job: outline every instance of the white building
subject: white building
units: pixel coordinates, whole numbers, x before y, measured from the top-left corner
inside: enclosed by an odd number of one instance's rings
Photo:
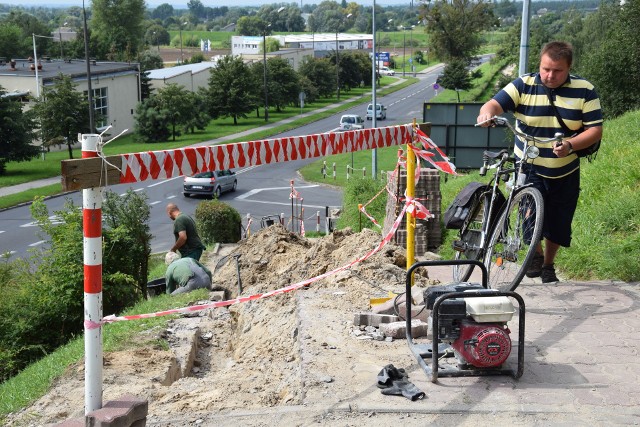
[[[207,87],[210,74],[210,70],[216,66],[216,62],[200,62],[202,63],[190,64],[152,70],[148,72],[151,87],[156,90],[173,83],[183,87],[187,90],[195,92],[202,87]]]
[[[90,65],[91,81],[97,129],[101,130],[111,125],[110,134],[115,135],[125,130],[130,134],[134,128],[134,114],[136,106],[140,99],[140,91],[139,68],[137,63],[99,62],[92,61]],[[88,89],[87,68],[86,61],[81,60],[53,61],[39,61],[42,67],[36,70],[32,61],[24,60],[15,60],[15,64],[8,63],[0,67],[0,85],[9,93],[28,93],[34,97],[40,96],[45,88],[54,85],[57,76],[62,73],[71,77],[76,86],[76,90],[87,94]]]
[[[276,35],[266,36],[277,40],[283,48],[302,49],[311,49],[315,57],[324,57],[335,51],[352,50],[372,51],[373,36],[369,34],[324,33],[315,34],[284,35]],[[233,36],[231,40],[231,51],[232,55],[254,55],[261,54],[261,46],[263,42],[263,36]]]

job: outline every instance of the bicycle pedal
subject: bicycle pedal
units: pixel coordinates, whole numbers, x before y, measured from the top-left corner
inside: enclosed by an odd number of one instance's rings
[[[452,243],[452,248],[456,251],[460,252],[464,252],[467,249],[468,245],[464,241],[460,240],[454,240]]]

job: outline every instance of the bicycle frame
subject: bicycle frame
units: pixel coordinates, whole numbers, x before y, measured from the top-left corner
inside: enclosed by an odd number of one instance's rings
[[[525,142],[523,153],[523,159],[517,159],[505,149],[498,152],[484,151],[483,156],[483,165],[480,170],[480,175],[485,176],[490,169],[495,170],[488,184],[490,188],[485,192],[481,193],[474,203],[471,214],[460,229],[460,239],[453,242],[454,249],[458,252],[456,259],[466,258],[489,262],[487,257],[491,252],[489,245],[496,226],[505,224],[498,224],[503,216],[510,212],[516,196],[526,188],[533,186],[525,183],[526,177],[523,171],[528,159],[532,160],[538,157],[539,153],[538,143],[547,143],[553,141],[557,144],[561,141],[562,134],[557,134],[551,139],[540,139],[525,134],[517,130],[505,119],[501,117],[493,117],[490,121],[495,124],[505,125],[517,136]],[[515,249],[519,248],[522,242],[516,239],[508,244],[504,253],[508,254],[506,260],[518,262]],[[454,265],[454,279],[460,281],[468,280],[472,267],[460,267],[460,271]],[[507,192],[504,203],[501,207],[495,206],[500,192],[499,186],[502,180],[507,184]],[[480,227],[471,228],[473,224],[477,224],[481,221]],[[521,226],[524,222],[517,221],[516,226]],[[524,214],[523,220],[530,216]],[[483,216],[478,220],[479,214]]]

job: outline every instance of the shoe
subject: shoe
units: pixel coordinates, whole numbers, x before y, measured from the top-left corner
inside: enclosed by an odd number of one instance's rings
[[[526,277],[531,278],[540,277],[544,259],[544,257],[542,254],[536,253],[533,258],[528,268],[525,273]]]
[[[557,276],[556,275],[554,266],[553,264],[551,265],[544,265],[542,266],[540,276],[542,280],[542,283],[547,283],[558,282],[559,280]]]

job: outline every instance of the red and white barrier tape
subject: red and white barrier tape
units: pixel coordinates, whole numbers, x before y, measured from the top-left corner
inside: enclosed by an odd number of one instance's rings
[[[207,309],[227,306],[266,298],[290,292],[330,276],[347,269],[354,265],[367,259],[379,251],[391,240],[400,224],[408,205],[405,205],[403,209],[394,222],[393,225],[387,234],[376,247],[364,255],[348,264],[342,266],[318,276],[290,285],[286,287],[264,293],[255,294],[244,297],[198,305],[152,313],[124,316],[118,316],[112,315],[104,317],[101,322],[93,322],[85,321],[85,328],[90,329],[100,328],[103,324],[116,322],[142,319],[175,314],[179,314],[195,312]]]

